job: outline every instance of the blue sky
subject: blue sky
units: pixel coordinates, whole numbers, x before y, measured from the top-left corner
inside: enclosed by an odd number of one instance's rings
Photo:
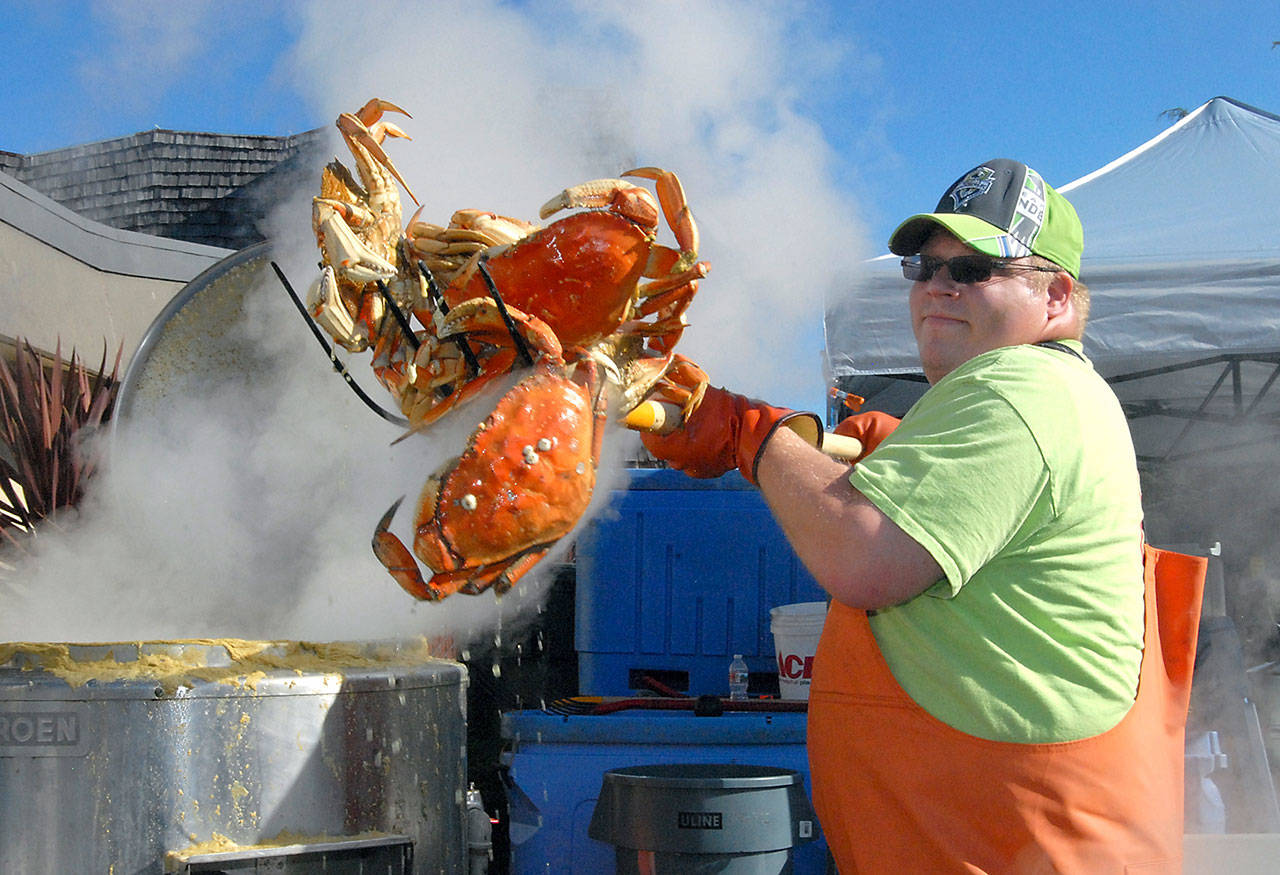
[[[0,94],[0,150],[31,153],[158,128],[283,135],[318,127],[377,93],[411,108],[414,144],[396,144],[433,213],[479,204],[523,217],[564,184],[619,172],[627,162],[655,163],[681,170],[714,268],[691,314],[749,334],[764,320],[784,349],[810,345],[822,287],[841,282],[853,261],[879,251],[898,219],[931,207],[952,179],[983,159],[1008,156],[1027,161],[1057,186],[1090,172],[1155,135],[1172,123],[1161,112],[1224,95],[1280,113],[1280,6],[1263,2],[1100,2],[997,4],[969,2],[654,2],[367,2],[276,2],[4,2],[0,49],[8,60]],[[694,346],[701,359],[725,370],[742,367],[730,353]],[[775,384],[755,373],[745,388],[775,392]],[[743,293],[775,317],[743,306]]]
[[[818,17],[857,62],[796,99],[799,110],[812,114],[847,165],[838,178],[855,190],[880,240],[898,218],[936,198],[943,186],[971,164],[998,155],[1017,157],[1038,168],[1053,184],[1063,184],[1094,169],[1158,133],[1170,122],[1160,113],[1178,106],[1190,109],[1219,94],[1280,113],[1280,28],[1280,4],[1265,2],[1031,2],[1020,7],[972,2],[794,4],[795,16]],[[9,62],[0,93],[0,111],[5,119],[0,149],[26,154],[155,128],[286,135],[329,123],[339,106],[323,106],[289,66],[304,22],[298,2],[5,2],[0,47]],[[652,4],[655,30],[679,28],[679,15]],[[360,66],[362,54],[378,48],[356,44],[332,64]],[[437,3],[403,4],[428,21]],[[403,75],[413,76],[414,64],[406,60]],[[517,11],[532,4],[501,4]]]

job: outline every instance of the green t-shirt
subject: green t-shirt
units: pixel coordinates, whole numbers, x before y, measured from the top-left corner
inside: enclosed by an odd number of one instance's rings
[[[931,387],[888,438],[851,473],[849,482],[933,556],[946,575],[922,595],[872,615],[870,627],[897,681],[926,711],[955,728],[983,738],[1032,743],[1071,740],[1093,736],[1114,726],[1128,710],[1136,693],[1144,624],[1139,481],[1130,432],[1116,397],[1088,363],[1064,351],[1036,346],[1018,346],[989,351],[970,360]]]

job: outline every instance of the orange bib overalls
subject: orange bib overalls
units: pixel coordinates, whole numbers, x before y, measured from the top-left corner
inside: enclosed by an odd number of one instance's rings
[[[1063,743],[1023,744],[984,740],[955,730],[928,714],[901,689],[881,655],[864,612],[833,602],[815,659],[810,696],[808,742],[815,807],[841,874],[870,873],[1178,873],[1182,867],[1184,732],[1207,559],[1145,547],[1145,644],[1135,704],[1118,725],[1096,737]]]

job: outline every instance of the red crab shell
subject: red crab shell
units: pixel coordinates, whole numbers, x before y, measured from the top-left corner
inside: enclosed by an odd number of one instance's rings
[[[628,219],[607,211],[590,211],[567,216],[525,238],[487,262],[493,280],[507,302],[549,324],[564,348],[585,347],[611,334],[631,316],[636,291],[649,258],[654,236]],[[452,307],[465,300],[490,294],[480,275],[472,274],[468,282],[445,289],[445,299]]]
[[[457,591],[476,594],[495,584],[501,593],[574,527],[591,501],[602,434],[603,409],[594,398],[594,378],[584,385],[547,367],[523,379],[502,397],[493,412],[472,436],[463,455],[435,473],[422,492],[415,517],[414,553],[436,574],[425,583],[415,569],[406,569],[403,555],[394,563],[384,561],[402,586],[417,598],[438,599]],[[380,532],[384,551],[390,534]]]

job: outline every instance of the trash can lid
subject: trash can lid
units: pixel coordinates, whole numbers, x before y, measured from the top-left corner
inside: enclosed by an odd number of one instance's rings
[[[689,763],[685,764],[652,764],[611,769],[604,773],[605,783],[629,785],[642,785],[648,788],[692,789],[760,789],[789,786],[804,783],[800,773],[795,770],[774,767],[738,764]]]

